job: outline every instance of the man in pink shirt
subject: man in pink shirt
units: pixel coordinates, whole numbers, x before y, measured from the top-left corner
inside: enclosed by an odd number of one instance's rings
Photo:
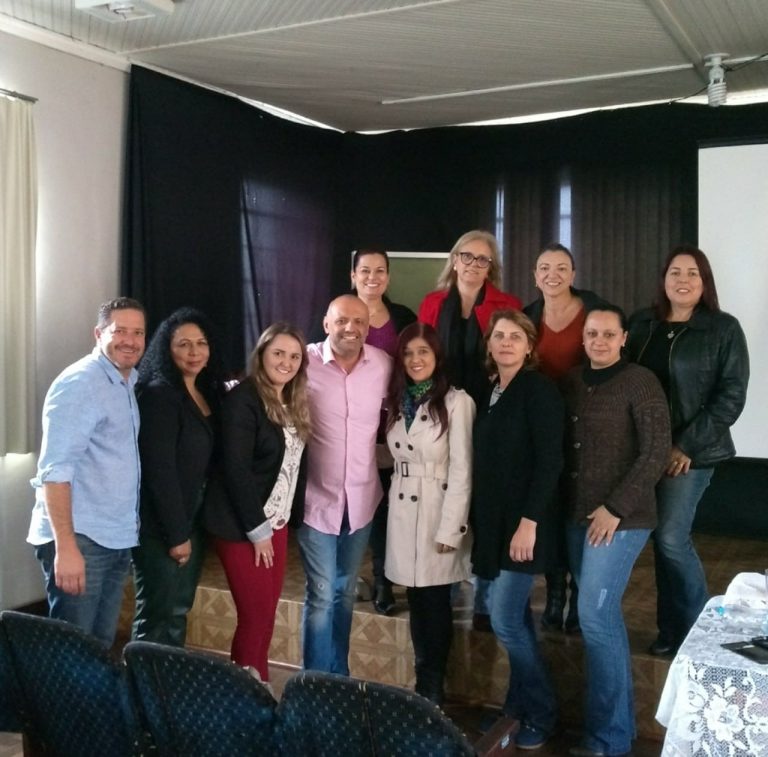
[[[308,474],[303,525],[296,534],[307,579],[302,631],[304,668],[349,675],[348,653],[357,575],[367,544],[373,516],[382,494],[375,458],[376,436],[391,369],[391,358],[382,350],[365,344],[369,323],[368,307],[357,296],[345,295],[331,301],[323,325],[328,337],[325,342],[308,345],[308,390],[313,431],[308,446]]]

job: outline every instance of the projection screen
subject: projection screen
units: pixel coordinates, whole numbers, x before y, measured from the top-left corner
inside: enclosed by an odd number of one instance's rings
[[[732,429],[738,457],[768,459],[768,142],[722,146],[701,145],[699,152],[699,246],[709,257],[714,273],[721,308],[737,317],[745,332],[750,354],[751,374],[745,410]]]

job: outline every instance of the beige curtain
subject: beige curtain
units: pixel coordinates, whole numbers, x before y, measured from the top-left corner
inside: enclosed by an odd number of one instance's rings
[[[34,103],[0,96],[0,455],[32,452],[34,445],[35,354],[35,272],[34,268],[37,207],[37,184],[33,113]]]

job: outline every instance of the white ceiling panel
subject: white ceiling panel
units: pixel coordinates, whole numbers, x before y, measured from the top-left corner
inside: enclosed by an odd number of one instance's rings
[[[735,62],[768,52],[768,0],[176,0],[174,13],[136,22],[106,23],[73,8],[74,0],[0,0],[1,14],[164,71],[260,101],[348,131],[433,126],[688,97],[706,84],[705,54],[726,51]],[[729,92],[768,89],[768,61],[728,74]]]

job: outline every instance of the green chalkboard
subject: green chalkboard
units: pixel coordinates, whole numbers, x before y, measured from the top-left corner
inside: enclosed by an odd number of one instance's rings
[[[435,289],[437,279],[444,266],[449,252],[388,252],[390,263],[390,282],[387,293],[390,299],[394,302],[406,305],[416,312],[425,294]]]

